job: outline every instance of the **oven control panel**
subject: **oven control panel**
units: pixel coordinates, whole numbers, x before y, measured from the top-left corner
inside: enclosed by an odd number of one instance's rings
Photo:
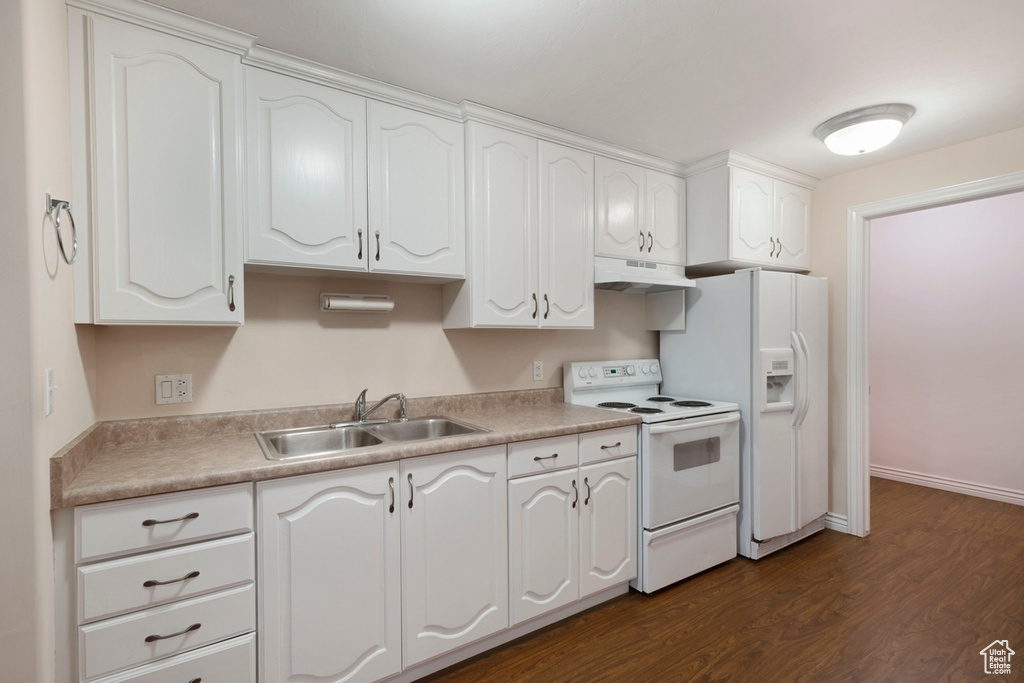
[[[660,364],[656,359],[594,362],[573,362],[564,364],[564,386],[586,387],[617,386],[640,384],[660,384],[662,379]]]

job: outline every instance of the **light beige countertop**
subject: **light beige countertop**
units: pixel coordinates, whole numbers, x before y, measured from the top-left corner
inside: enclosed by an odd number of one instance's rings
[[[336,456],[278,461],[266,459],[253,434],[261,430],[320,425],[352,419],[353,404],[231,413],[97,423],[51,458],[51,509],[234,483],[256,481],[399,460],[412,457],[639,424],[639,416],[562,403],[562,389],[535,390],[408,399],[408,417],[442,415],[491,430],[487,432],[402,443],[387,443]],[[397,417],[397,408],[392,401],[381,410],[380,417]]]

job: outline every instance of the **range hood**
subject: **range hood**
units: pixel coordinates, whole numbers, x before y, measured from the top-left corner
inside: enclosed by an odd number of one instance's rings
[[[653,293],[678,290],[695,286],[696,282],[685,277],[685,272],[683,266],[675,266],[637,260],[603,257],[597,256],[595,260],[595,288],[612,290],[627,293]]]

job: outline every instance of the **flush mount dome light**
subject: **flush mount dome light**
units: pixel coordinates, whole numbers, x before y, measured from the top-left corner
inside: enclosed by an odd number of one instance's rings
[[[815,134],[832,152],[842,155],[857,155],[876,150],[892,142],[898,135],[902,127],[915,112],[915,107],[905,104],[884,104],[854,110],[836,116],[816,127]]]

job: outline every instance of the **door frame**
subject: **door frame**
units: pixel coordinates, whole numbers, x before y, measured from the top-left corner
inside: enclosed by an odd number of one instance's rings
[[[1024,171],[850,207],[848,213],[847,304],[847,433],[846,442],[847,464],[847,532],[862,537],[870,533],[869,370],[869,290],[870,220],[887,216],[1006,194],[1024,190]]]

